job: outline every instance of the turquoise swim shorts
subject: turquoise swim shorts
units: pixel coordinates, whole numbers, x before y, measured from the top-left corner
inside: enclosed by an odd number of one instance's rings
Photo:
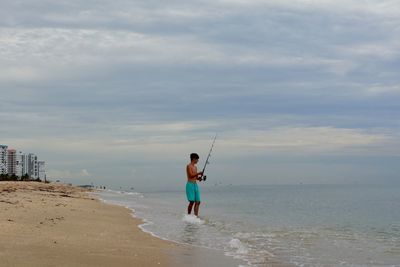
[[[187,182],[186,187],[186,193],[188,201],[200,202],[200,191],[198,186],[197,183],[195,183]]]

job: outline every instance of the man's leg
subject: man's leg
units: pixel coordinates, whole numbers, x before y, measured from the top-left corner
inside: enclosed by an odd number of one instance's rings
[[[195,202],[194,211],[194,212],[197,217],[199,212],[199,207],[201,202]]]
[[[194,201],[190,201],[188,207],[188,214],[192,214],[191,213],[193,205],[195,202]]]

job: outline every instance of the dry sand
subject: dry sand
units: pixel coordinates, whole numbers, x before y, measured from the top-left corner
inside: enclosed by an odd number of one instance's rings
[[[105,204],[90,196],[85,190],[72,186],[31,182],[0,182],[0,266],[116,266],[176,266],[177,255],[190,255],[188,248],[184,246],[156,238],[142,231],[137,227],[142,221],[132,217],[128,210],[122,207]]]

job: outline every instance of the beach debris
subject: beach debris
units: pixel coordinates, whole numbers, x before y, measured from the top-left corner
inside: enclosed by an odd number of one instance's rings
[[[19,203],[19,201],[12,202],[8,200],[0,200],[0,202],[1,202],[14,205]]]

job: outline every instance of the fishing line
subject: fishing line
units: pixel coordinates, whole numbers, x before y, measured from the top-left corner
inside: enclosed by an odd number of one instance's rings
[[[209,159],[211,155],[215,142],[217,138],[217,133],[214,138],[209,152],[204,165],[202,172],[202,176],[200,177],[200,181],[206,181],[207,177],[208,176],[204,175],[206,168],[206,167],[209,163]]]

